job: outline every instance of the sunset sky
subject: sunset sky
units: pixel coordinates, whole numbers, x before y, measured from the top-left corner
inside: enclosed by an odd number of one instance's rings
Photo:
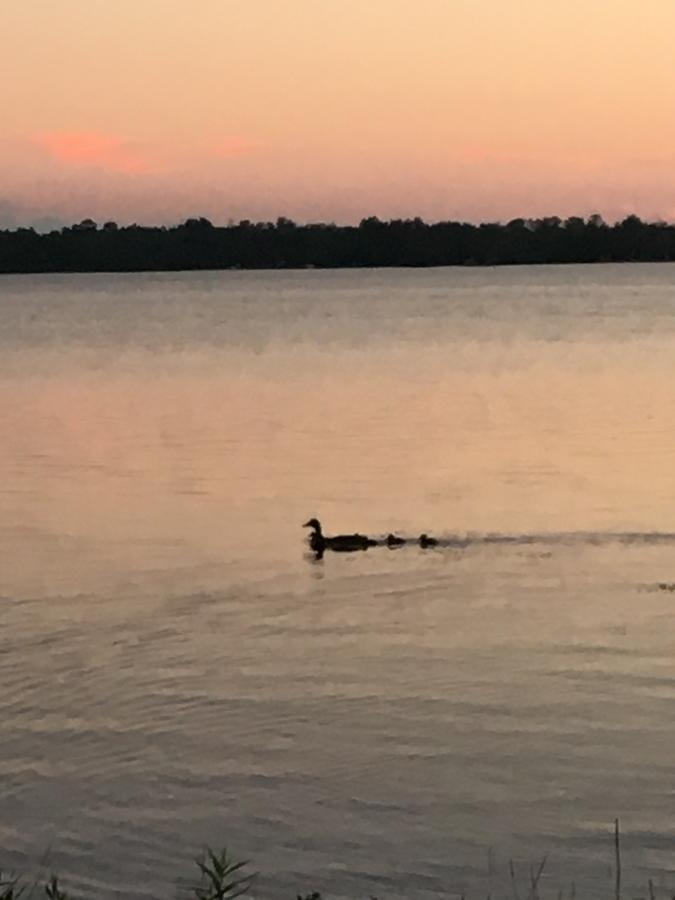
[[[633,211],[645,217],[675,219],[675,0],[372,0],[20,0],[3,0],[0,10],[1,43],[0,226],[70,222],[86,217],[167,224],[200,214],[220,223],[239,218],[356,221],[365,215],[504,220],[518,216],[587,214],[598,211],[611,220]]]

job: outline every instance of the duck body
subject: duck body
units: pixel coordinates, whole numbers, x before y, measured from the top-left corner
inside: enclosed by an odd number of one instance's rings
[[[327,536],[323,534],[321,524],[318,519],[312,518],[302,526],[312,529],[309,539],[310,548],[318,554],[322,554],[325,550],[329,549],[335,552],[353,552],[368,549],[368,547],[377,546],[378,542],[364,535],[358,534]]]
[[[431,547],[434,547],[438,545],[438,540],[432,537],[430,537],[425,533],[420,535],[419,542],[419,546],[424,549]]]
[[[393,548],[405,545],[407,543],[406,539],[396,536],[390,533],[385,540],[385,544],[390,548]]]

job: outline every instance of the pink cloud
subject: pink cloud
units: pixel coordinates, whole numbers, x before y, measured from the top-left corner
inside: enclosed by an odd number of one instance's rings
[[[150,162],[146,153],[139,144],[113,135],[96,132],[53,132],[39,134],[34,137],[34,142],[58,161],[72,166],[94,166],[113,171],[133,174],[147,172],[150,167]]]

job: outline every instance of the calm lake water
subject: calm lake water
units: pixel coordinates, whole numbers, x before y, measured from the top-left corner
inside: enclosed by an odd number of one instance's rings
[[[675,891],[675,593],[658,586],[675,579],[675,266],[634,265],[495,269],[3,277],[0,281],[0,747],[0,866],[35,873],[57,870],[75,893],[141,898],[182,896],[203,845],[226,846],[260,871],[256,894],[287,899],[314,889],[334,897],[510,896],[509,859],[526,899],[530,865],[549,857],[542,881],[547,894],[612,895],[612,819],[622,819],[625,896],[646,896],[648,876],[664,898]],[[315,515],[330,532],[436,534],[448,545],[308,559],[301,523]]]

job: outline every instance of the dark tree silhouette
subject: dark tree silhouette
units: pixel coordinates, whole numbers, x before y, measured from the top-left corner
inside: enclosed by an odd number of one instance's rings
[[[191,218],[176,227],[119,226],[112,220],[100,227],[91,219],[42,235],[29,228],[0,231],[0,273],[221,269],[228,268],[255,269],[316,267],[437,266],[463,265],[468,266],[587,262],[675,261],[675,226],[660,222],[647,224],[634,215],[610,226],[597,213],[586,219],[575,216],[563,220],[554,216],[537,219],[516,218],[506,223],[474,224],[450,221],[427,224],[418,218],[384,221],[374,216],[363,219],[358,226],[338,226],[331,223],[299,224],[280,216],[275,223],[244,220],[223,227],[213,225],[206,217]]]

